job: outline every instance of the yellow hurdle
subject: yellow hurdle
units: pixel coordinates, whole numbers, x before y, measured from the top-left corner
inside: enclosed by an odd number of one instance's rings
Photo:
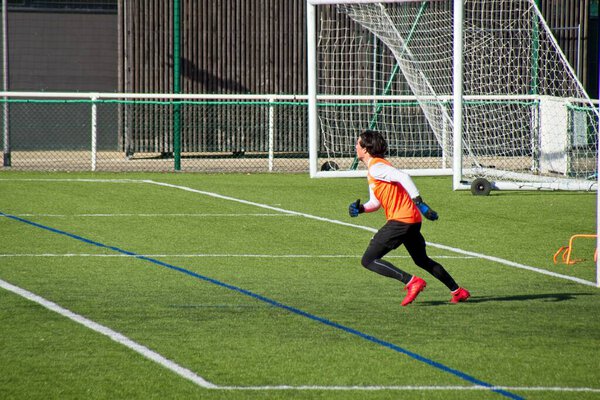
[[[571,260],[571,252],[573,247],[573,243],[576,238],[596,238],[599,236],[595,234],[576,234],[571,237],[569,241],[569,245],[560,247],[554,255],[553,259],[555,264],[557,264],[557,260],[558,256],[562,253],[562,260],[565,264],[570,265],[574,264],[578,262],[583,261],[582,259],[575,259]],[[595,249],[594,256],[594,261],[597,262],[598,252],[598,248]]]

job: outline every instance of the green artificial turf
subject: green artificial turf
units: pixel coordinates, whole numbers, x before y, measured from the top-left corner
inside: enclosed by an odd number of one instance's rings
[[[413,264],[402,247],[389,255],[391,263],[428,280],[427,288],[410,307],[399,306],[404,293],[400,283],[377,275],[360,266],[360,258],[374,231],[385,222],[382,211],[350,219],[346,207],[357,198],[367,201],[368,191],[365,179],[311,179],[304,175],[287,175],[26,173],[0,172],[0,212],[14,217],[0,216],[0,279],[28,291],[125,336],[217,385],[218,389],[203,388],[105,336],[0,287],[0,388],[5,399],[124,398],[290,399],[469,399],[510,398],[546,399],[600,399],[600,319],[600,289],[567,278],[595,282],[594,240],[582,240],[576,251],[585,260],[571,266],[553,263],[553,254],[576,233],[595,233],[596,193],[534,192],[493,192],[487,198],[451,190],[451,178],[414,178],[423,198],[441,215],[439,221],[422,224],[431,257],[439,261],[472,296],[467,303],[452,306],[447,288]],[[477,383],[506,387],[505,392],[472,387]],[[173,186],[163,186],[143,181],[163,182]]]

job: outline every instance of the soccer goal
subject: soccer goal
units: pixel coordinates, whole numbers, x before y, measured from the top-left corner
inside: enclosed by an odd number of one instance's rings
[[[440,0],[430,1],[308,0],[309,130],[310,174],[314,177],[366,175],[354,157],[354,144],[361,131],[372,128],[383,132],[389,142],[389,156],[395,164],[413,175],[453,174],[454,189],[470,189],[477,194],[494,189],[534,189],[595,190],[597,186],[599,106],[591,101],[562,52],[533,0],[468,0],[464,1]]]

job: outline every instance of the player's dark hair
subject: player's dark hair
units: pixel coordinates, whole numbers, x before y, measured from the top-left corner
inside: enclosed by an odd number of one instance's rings
[[[360,134],[360,143],[364,149],[365,148],[369,155],[373,157],[384,158],[388,148],[386,140],[380,132],[370,130],[366,130]]]

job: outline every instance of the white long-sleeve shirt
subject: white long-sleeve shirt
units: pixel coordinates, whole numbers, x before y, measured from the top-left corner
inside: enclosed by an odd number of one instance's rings
[[[421,217],[412,200],[419,195],[419,191],[409,175],[393,167],[387,160],[379,158],[372,158],[367,161],[368,171],[368,177],[370,198],[368,202],[363,205],[366,212],[373,212],[378,210],[382,205],[385,210],[387,220],[392,219],[412,223],[421,221]],[[381,204],[382,200],[385,204]]]

